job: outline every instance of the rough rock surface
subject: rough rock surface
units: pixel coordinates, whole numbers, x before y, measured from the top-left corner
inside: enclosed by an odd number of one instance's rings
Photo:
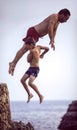
[[[25,124],[21,121],[20,122],[12,121],[11,118],[10,103],[9,93],[8,88],[6,83],[1,83],[0,86],[0,130],[34,130],[33,126],[28,122],[29,123]]]
[[[59,126],[58,125],[58,129],[63,130],[77,130],[77,101],[72,101],[71,105],[70,103],[69,106],[65,115],[63,116]]]

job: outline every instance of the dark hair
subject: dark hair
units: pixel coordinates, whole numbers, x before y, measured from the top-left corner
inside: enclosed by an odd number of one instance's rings
[[[35,45],[35,44],[32,37],[28,37],[25,41],[25,45],[26,44],[32,45],[31,44]]]
[[[70,17],[71,14],[69,10],[65,8],[65,9],[60,10],[58,13],[59,14],[64,14],[65,16],[69,15]]]

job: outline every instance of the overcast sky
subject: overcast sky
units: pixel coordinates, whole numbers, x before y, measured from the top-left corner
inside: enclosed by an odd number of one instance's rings
[[[45,18],[51,14],[53,13],[57,13],[60,9],[64,8],[68,8],[71,12],[71,16],[68,22],[62,24],[58,27],[57,34],[55,40],[55,44],[56,48],[55,51],[51,50],[50,46],[49,45],[49,38],[48,36],[44,36],[42,40],[41,38],[37,44],[48,46],[50,50],[46,55],[43,60],[41,58],[40,63],[40,72],[35,82],[37,85],[40,91],[44,96],[44,100],[76,100],[77,98],[77,78],[76,80],[77,74],[77,28],[77,0],[64,0],[66,1],[58,0],[53,0],[55,1],[49,0],[10,0],[4,1],[6,0],[0,0],[0,46],[1,44],[0,51],[0,82],[3,83],[7,83],[9,91],[10,96],[10,100],[27,100],[27,94],[24,89],[20,81],[21,78],[27,69],[28,69],[29,65],[26,61],[27,52],[22,58],[21,58],[16,67],[15,72],[13,78],[12,76],[8,74],[8,65],[10,61],[12,61],[15,56],[17,51],[22,47],[23,43],[22,39],[26,34],[27,29],[32,26],[40,22]],[[38,97],[34,91],[30,88],[34,96],[35,97],[31,100],[38,100]]]

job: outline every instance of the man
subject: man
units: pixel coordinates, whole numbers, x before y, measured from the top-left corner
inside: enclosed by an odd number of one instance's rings
[[[38,75],[40,69],[39,66],[39,59],[44,57],[44,56],[49,50],[49,48],[44,46],[35,46],[34,43],[30,43],[30,52],[27,57],[27,61],[29,62],[30,66],[28,70],[26,72],[21,79],[21,82],[25,89],[28,95],[28,97],[27,104],[33,96],[33,95],[30,91],[28,87],[28,85],[38,94],[40,103],[42,103],[43,99],[43,96],[39,91],[37,87],[33,82],[36,78]],[[29,79],[28,84],[27,86],[26,80]],[[41,50],[45,50],[42,52],[41,54]]]
[[[14,74],[14,70],[16,65],[19,60],[23,55],[25,53],[30,49],[30,45],[27,43],[35,43],[40,40],[38,39],[42,37],[43,37],[48,34],[49,35],[51,48],[53,48],[54,51],[55,49],[55,43],[54,45],[55,41],[55,37],[57,29],[59,24],[62,23],[67,22],[68,18],[69,20],[70,15],[71,15],[69,10],[65,8],[65,9],[60,10],[57,14],[53,14],[49,16],[40,23],[32,27],[31,27],[28,29],[26,37],[23,39],[24,43],[24,44],[21,49],[17,52],[15,57],[12,62],[9,63],[9,74],[13,75]]]

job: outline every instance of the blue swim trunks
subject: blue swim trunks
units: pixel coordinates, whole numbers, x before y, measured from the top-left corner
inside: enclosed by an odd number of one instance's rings
[[[27,74],[30,76],[31,75],[35,77],[37,77],[38,74],[40,69],[38,68],[40,67],[29,67],[29,69],[24,73]]]

